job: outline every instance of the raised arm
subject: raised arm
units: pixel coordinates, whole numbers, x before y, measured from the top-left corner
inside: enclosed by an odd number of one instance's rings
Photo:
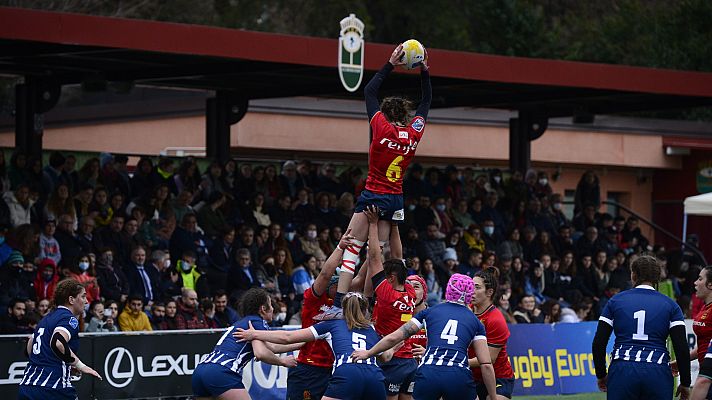
[[[391,226],[390,236],[389,240],[391,259],[403,259],[403,248],[399,231],[398,224],[394,222]]]
[[[421,101],[416,111],[416,115],[421,116],[427,120],[428,113],[431,106],[432,98],[432,89],[430,80],[429,69],[427,62],[428,59],[427,50],[425,52],[425,58],[421,65]]]
[[[378,91],[382,83],[388,75],[393,69],[395,65],[401,65],[405,62],[401,59],[404,53],[402,49],[402,43],[392,53],[389,60],[374,76],[365,87],[364,92],[366,103],[368,117],[370,121],[379,110]]]
[[[342,236],[337,246],[327,260],[325,261],[319,274],[312,285],[312,290],[315,296],[318,297],[322,295],[327,288],[328,284],[336,269],[341,263],[344,250],[351,245],[354,238],[350,233],[352,229],[348,229]]]

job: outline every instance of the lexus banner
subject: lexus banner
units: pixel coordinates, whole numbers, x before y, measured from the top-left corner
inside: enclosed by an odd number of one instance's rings
[[[84,376],[73,382],[80,399],[124,399],[191,396],[191,375],[201,357],[210,353],[224,331],[220,330],[210,331],[199,331],[122,333],[116,334],[81,334],[79,357],[103,376],[102,381],[89,376]],[[22,378],[27,359],[22,352],[27,338],[18,336],[0,336],[0,392],[3,398],[17,398],[18,385]],[[252,361],[243,369],[243,382],[253,398],[268,399],[283,399],[286,395],[287,369],[283,368]]]

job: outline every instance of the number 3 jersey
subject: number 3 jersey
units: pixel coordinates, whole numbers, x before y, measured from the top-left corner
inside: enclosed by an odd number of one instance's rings
[[[248,329],[250,323],[255,330],[269,330],[267,323],[259,316],[253,315],[249,315],[234,323],[223,335],[216,344],[212,352],[200,361],[200,365],[209,363],[218,364],[227,368],[236,373],[241,373],[245,365],[254,358],[254,353],[251,342],[238,341],[231,336],[237,328]]]
[[[26,369],[20,385],[37,386],[60,390],[64,389],[73,391],[70,372],[71,367],[56,356],[50,346],[52,336],[56,329],[64,332],[69,336],[68,345],[76,355],[79,347],[79,321],[67,307],[60,306],[40,321],[33,335],[33,344]]]
[[[351,357],[354,350],[366,350],[375,346],[381,338],[378,335],[372,327],[364,328],[357,328],[349,330],[345,320],[330,320],[328,321],[323,321],[309,327],[316,339],[323,339],[327,341],[332,349],[335,359],[333,368],[335,369],[342,365],[354,363]],[[376,357],[372,357],[366,360],[356,362],[356,363],[372,365],[377,368]]]
[[[652,286],[640,285],[635,288],[617,294],[609,300],[603,310],[599,320],[612,326],[615,336],[615,342],[611,356],[612,361],[618,360],[651,363],[667,365],[670,359],[666,346],[666,341],[671,328],[678,325],[684,326],[684,316],[679,306],[670,298],[656,291]]]
[[[402,194],[403,175],[415,155],[417,145],[421,140],[425,127],[425,119],[421,116],[417,115],[404,127],[394,125],[388,121],[382,112],[378,111],[370,121],[372,136],[369,152],[369,167],[365,188],[373,193],[382,194]]]
[[[468,360],[468,348],[474,340],[487,340],[484,326],[467,307],[453,303],[445,302],[417,313],[411,320],[418,328],[422,328],[427,323],[427,349],[421,361],[420,366],[429,365],[435,366],[458,367],[469,369]]]

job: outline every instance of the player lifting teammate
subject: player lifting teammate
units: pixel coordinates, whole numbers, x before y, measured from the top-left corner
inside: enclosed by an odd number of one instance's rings
[[[411,108],[410,102],[400,97],[387,97],[378,105],[378,91],[382,83],[395,66],[404,64],[403,57],[402,43],[392,53],[389,60],[365,87],[365,100],[372,138],[369,150],[369,168],[365,188],[359,196],[349,227],[354,238],[353,245],[348,247],[344,253],[336,297],[334,303],[338,306],[341,296],[350,290],[351,284],[361,248],[367,238],[369,225],[366,217],[363,212],[367,205],[376,205],[380,209],[379,238],[381,245],[389,238],[391,221],[401,222],[404,218],[402,185],[404,173],[414,156],[417,146],[423,135],[432,97],[430,79],[427,62],[427,54],[421,66],[421,80],[422,98],[414,116],[410,116]],[[338,315],[339,310],[333,308],[318,319],[328,319]]]
[[[87,303],[85,287],[74,279],[67,279],[58,284],[54,294],[54,303],[57,308],[41,320],[27,343],[26,351],[29,356],[29,360],[19,387],[18,399],[23,400],[68,399],[77,399],[77,393],[71,383],[71,375],[73,370],[92,375],[101,379],[100,375],[94,370],[83,363],[76,355],[79,347],[79,322],[78,317],[82,314]]]
[[[347,399],[382,400],[386,399],[383,374],[376,361],[375,354],[357,361],[351,359],[351,353],[356,350],[372,347],[378,342],[379,337],[372,327],[367,317],[368,303],[362,293],[350,292],[342,298],[343,314],[344,319],[332,320],[320,322],[308,328],[295,331],[268,331],[251,329],[245,330],[239,329],[235,336],[241,340],[261,340],[274,343],[286,344],[313,341],[319,339],[329,339],[335,358],[333,374],[323,399]],[[392,351],[386,351],[378,357],[385,363],[392,355]]]
[[[472,399],[476,397],[475,384],[469,369],[467,353],[470,346],[474,346],[476,356],[479,361],[485,385],[490,398],[494,398],[496,391],[495,377],[487,346],[484,326],[477,319],[467,306],[470,304],[474,290],[473,279],[461,274],[453,274],[446,287],[446,302],[420,312],[398,330],[386,336],[375,346],[367,350],[356,350],[351,357],[355,360],[364,360],[396,345],[399,341],[407,339],[427,324],[427,348],[416,374],[413,396],[416,399],[435,399],[442,398],[446,400]]]
[[[689,356],[683,313],[678,305],[672,300],[653,289],[660,279],[661,271],[660,264],[654,256],[642,255],[631,264],[631,280],[635,283],[635,288],[617,294],[608,301],[601,314],[592,346],[593,360],[600,390],[607,391],[608,400],[659,399],[670,399],[673,392],[673,378],[669,364],[670,358],[666,346],[667,336],[671,337],[674,351],[678,358],[678,366],[680,373],[680,384],[677,394],[683,399],[689,398],[689,387],[691,382]],[[615,342],[608,371],[606,371],[606,359],[605,350],[611,332],[615,332]]]

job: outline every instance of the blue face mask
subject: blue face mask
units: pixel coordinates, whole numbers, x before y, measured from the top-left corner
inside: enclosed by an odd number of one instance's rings
[[[88,270],[90,265],[89,262],[80,262],[78,266],[79,266],[80,270],[85,271],[87,271]]]

